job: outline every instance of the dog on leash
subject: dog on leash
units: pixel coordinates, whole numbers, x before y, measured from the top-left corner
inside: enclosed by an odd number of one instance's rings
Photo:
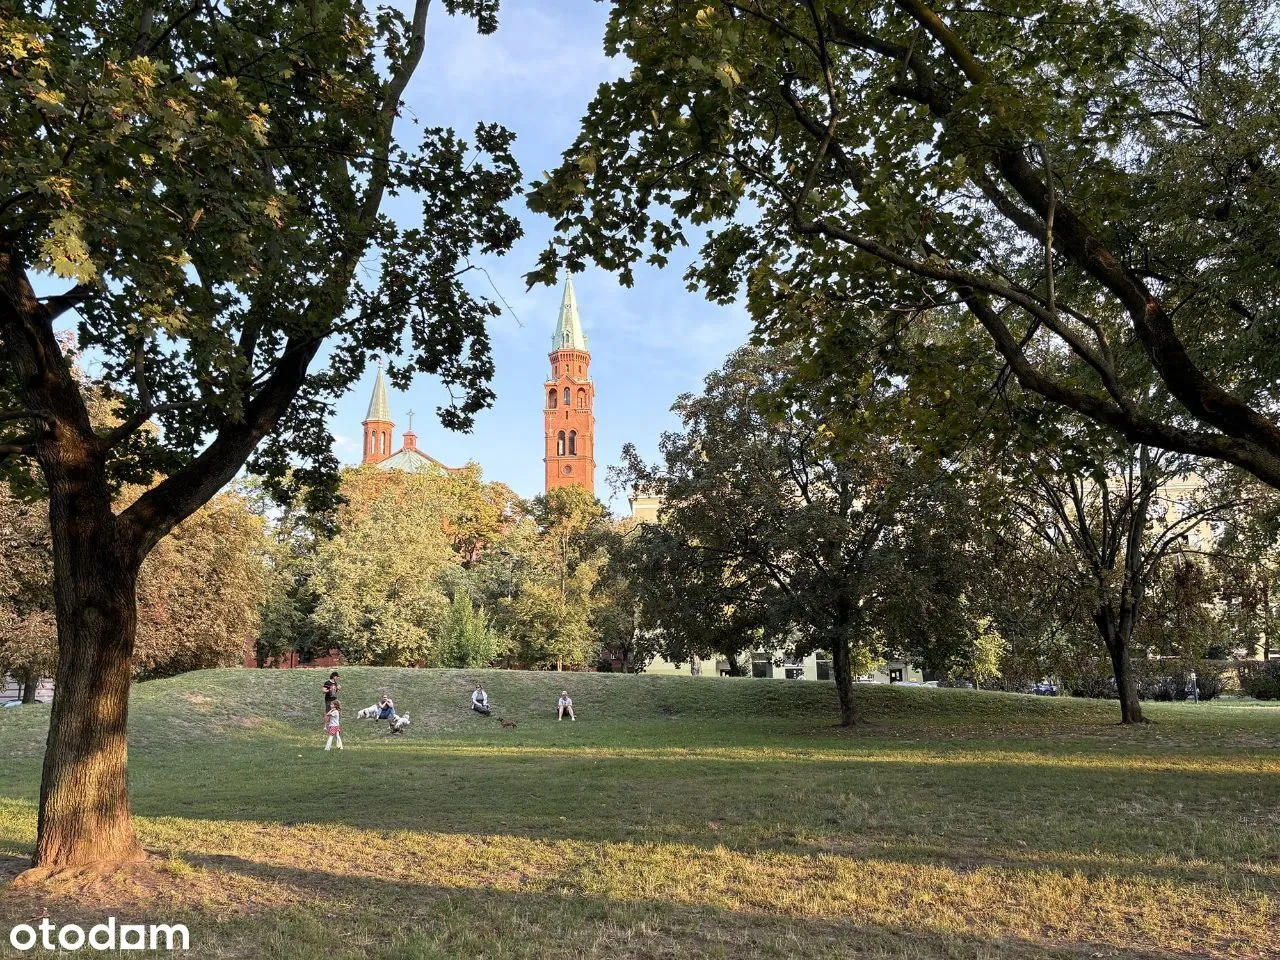
[[[516,729],[517,725],[516,721],[509,720],[502,718],[497,718],[498,721],[504,729]]]

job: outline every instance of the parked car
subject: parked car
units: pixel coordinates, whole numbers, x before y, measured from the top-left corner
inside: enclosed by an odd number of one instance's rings
[[[1033,693],[1038,696],[1057,696],[1059,691],[1057,686],[1052,683],[1042,681],[1035,684],[1033,689]]]

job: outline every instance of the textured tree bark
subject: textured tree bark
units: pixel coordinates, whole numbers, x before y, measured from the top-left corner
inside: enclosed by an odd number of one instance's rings
[[[1121,708],[1122,724],[1138,724],[1146,722],[1143,714],[1131,661],[1129,647],[1130,624],[1127,629],[1123,617],[1118,620],[1110,609],[1104,609],[1095,614],[1095,619],[1112,663],[1113,673]]]
[[[855,725],[857,721],[857,713],[853,689],[853,681],[851,669],[851,657],[847,639],[842,637],[832,644],[832,666],[838,701],[840,716],[840,726],[847,727]]]
[[[832,652],[832,666],[840,714],[840,727],[850,727],[856,724],[858,719],[854,693],[851,656],[849,638],[853,620],[852,605],[845,596],[840,596],[836,601],[834,613]]]
[[[59,663],[43,772],[35,867],[73,867],[140,859],[143,853],[132,827],[127,781],[127,721],[132,655],[136,631],[136,586],[139,565],[126,545],[121,544],[105,478],[96,466],[82,468],[70,457],[45,472],[50,479],[50,512],[54,560],[54,590],[58,627]]]

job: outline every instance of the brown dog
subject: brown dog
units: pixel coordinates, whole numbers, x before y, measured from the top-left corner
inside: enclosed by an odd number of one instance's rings
[[[517,722],[501,718],[497,718],[499,722],[504,729],[515,729],[517,726]]]

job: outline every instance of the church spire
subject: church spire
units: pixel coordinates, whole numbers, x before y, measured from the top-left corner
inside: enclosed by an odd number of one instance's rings
[[[573,349],[587,351],[587,340],[582,329],[571,276],[567,273],[557,326],[552,339],[552,350]]]
[[[386,384],[381,361],[379,361],[377,375],[367,415],[363,422],[364,434],[364,443],[362,464],[377,463],[389,457],[391,453],[393,423],[390,415]]]
[[[381,361],[378,362],[378,371],[370,403],[366,417],[366,421],[391,422],[387,395],[387,389]]]

